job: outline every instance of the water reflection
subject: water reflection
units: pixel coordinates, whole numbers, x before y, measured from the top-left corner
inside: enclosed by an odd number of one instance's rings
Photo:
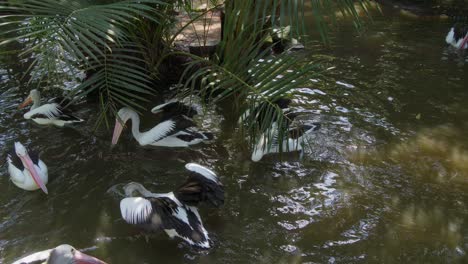
[[[97,106],[90,104],[82,109],[80,115],[89,117],[84,125],[76,129],[64,129],[37,126],[24,120],[16,108],[23,96],[16,81],[22,67],[15,65],[2,67],[0,83],[0,147],[4,149],[18,139],[39,149],[50,170],[50,196],[20,191],[10,183],[4,169],[0,171],[0,262],[7,263],[22,255],[66,242],[90,250],[92,254],[111,263],[195,262],[218,263],[317,263],[398,262],[433,263],[462,261],[468,249],[468,197],[467,193],[468,159],[468,142],[465,131],[468,69],[458,63],[466,59],[447,51],[440,36],[445,34],[447,25],[439,23],[430,24],[390,17],[376,20],[365,36],[355,36],[354,31],[341,31],[333,37],[336,45],[334,51],[320,50],[304,51],[301,55],[316,59],[317,51],[329,55],[324,64],[326,75],[321,77],[311,74],[309,83],[297,88],[292,107],[304,122],[321,122],[322,128],[308,138],[304,153],[269,157],[253,165],[245,148],[232,139],[234,125],[212,112],[198,120],[216,133],[217,142],[187,150],[148,149],[138,147],[129,133],[115,149],[109,149],[111,132],[104,129],[93,131]],[[218,212],[202,207],[205,223],[216,242],[216,248],[209,252],[196,252],[163,235],[143,236],[121,220],[118,206],[119,188],[130,181],[141,182],[150,189],[168,191],[178,184],[185,173],[183,165],[188,162],[198,162],[213,168],[221,178],[226,187],[226,205]],[[144,128],[154,124],[153,116],[149,114],[142,118]]]

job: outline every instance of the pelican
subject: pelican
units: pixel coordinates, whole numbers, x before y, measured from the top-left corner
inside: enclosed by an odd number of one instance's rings
[[[31,191],[36,190],[40,188],[48,195],[48,191],[45,185],[47,184],[48,180],[48,172],[47,167],[44,162],[39,159],[38,155],[32,152],[28,152],[24,146],[19,142],[15,142],[14,147],[14,151],[8,154],[7,159],[8,165],[8,169],[12,182],[18,187],[25,190]]]
[[[117,143],[124,126],[123,126],[130,118],[132,122],[132,134],[141,146],[146,146],[148,145],[153,146],[176,147],[187,147],[207,140],[211,140],[214,136],[210,133],[195,131],[196,124],[190,119],[182,115],[181,115],[165,120],[146,132],[139,132],[140,119],[137,113],[133,110],[127,107],[123,107],[117,114],[112,141],[112,145],[118,144]]]
[[[468,49],[468,26],[459,24],[457,22],[450,30],[446,37],[446,42],[456,48],[461,50],[464,49]]]
[[[34,264],[38,263],[49,264],[71,264],[75,263],[80,264],[106,264],[106,263],[94,257],[85,254],[77,250],[73,247],[67,244],[63,244],[54,248],[34,253],[26,257],[20,259],[12,263],[15,264]]]
[[[49,103],[42,105],[40,101],[41,99],[39,90],[33,89],[25,100],[19,107],[19,110],[30,104],[33,103],[33,104],[29,111],[23,115],[25,119],[31,119],[38,124],[43,125],[47,125],[51,124],[57,126],[62,127],[68,124],[83,122],[83,120],[73,115],[73,113],[68,109],[64,108],[64,104],[56,100],[56,102]]]
[[[154,231],[163,230],[170,238],[179,237],[189,244],[196,247],[207,249],[211,247],[212,243],[206,230],[203,225],[200,215],[196,206],[203,201],[211,206],[218,207],[224,203],[224,191],[223,186],[214,172],[203,166],[193,163],[189,163],[184,166],[190,173],[187,180],[176,191],[167,193],[151,193],[140,184],[134,182],[127,184],[124,188],[127,198],[121,199],[120,206],[122,218],[128,223],[139,226],[149,231]],[[128,197],[133,195],[134,191],[141,193],[141,197]]]
[[[282,142],[281,151],[284,152],[301,151],[302,149],[303,136],[311,132],[319,129],[321,125],[320,123],[314,123],[310,125],[301,124],[294,128],[288,129],[287,134]],[[252,161],[257,162],[261,160],[264,155],[274,153],[280,153],[280,146],[278,140],[278,131],[277,124],[273,123],[270,133],[272,134],[269,138],[267,133],[262,133],[257,143],[254,148],[251,158]]]
[[[187,118],[192,118],[199,113],[196,106],[192,105],[188,105],[175,99],[171,99],[165,103],[155,106],[151,111],[152,113],[157,114],[162,113],[163,117],[162,116],[162,120],[166,120],[172,117],[179,115],[183,115],[189,117]]]

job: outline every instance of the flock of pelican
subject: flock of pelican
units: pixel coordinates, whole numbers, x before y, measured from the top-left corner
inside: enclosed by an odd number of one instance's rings
[[[169,193],[152,193],[139,183],[132,182],[124,186],[125,197],[120,203],[121,216],[128,223],[149,231],[163,231],[171,238],[178,237],[192,246],[207,249],[213,245],[203,224],[197,206],[202,202],[214,207],[220,207],[224,202],[224,188],[217,175],[211,170],[199,164],[189,163],[185,165],[189,176],[180,187]],[[189,106],[176,100],[171,100],[154,108],[150,111],[161,116],[159,123],[148,131],[140,132],[140,116],[132,109],[125,107],[118,111],[111,145],[116,145],[127,120],[132,120],[131,131],[136,141],[142,146],[179,147],[187,147],[212,140],[212,133],[200,131],[192,118],[199,113],[195,106]],[[286,137],[280,147],[278,125],[275,120],[271,128],[261,134],[253,150],[251,158],[254,162],[261,160],[264,155],[284,151],[302,150],[301,143],[304,135],[319,128],[319,122],[308,125],[300,124],[290,129],[290,124],[298,114],[288,111],[290,99],[280,98],[274,104],[284,111],[286,119]],[[7,155],[8,170],[11,180],[17,187],[29,191],[40,189],[48,195],[48,168],[35,152],[29,151],[19,142],[15,142],[13,150]],[[39,125],[54,125],[60,127],[84,121],[75,115],[67,106],[68,102],[63,99],[56,99],[42,105],[39,90],[31,90],[29,95],[19,107],[21,109],[32,103],[32,107],[24,115],[24,119],[30,119]],[[106,264],[101,260],[87,255],[68,245],[64,244],[52,249],[41,251],[20,259],[12,264],[43,263],[53,264],[64,263]],[[458,49],[468,49],[468,28],[455,24],[446,37],[446,42]],[[247,113],[243,117],[244,121],[251,114],[261,118],[261,113]],[[257,120],[260,124],[263,120]]]
[[[145,230],[153,232],[162,230],[171,238],[177,237],[192,246],[204,249],[211,248],[213,244],[199,214],[197,207],[200,203],[205,203],[210,206],[219,207],[224,204],[224,187],[216,174],[211,170],[201,165],[193,163],[185,164],[187,171],[187,178],[184,183],[172,192],[164,193],[152,193],[139,183],[133,182],[124,186],[125,196],[120,202],[121,217],[128,223],[139,227]],[[199,131],[192,117],[198,113],[195,107],[186,105],[175,100],[153,107],[152,112],[161,116],[161,121],[153,128],[145,132],[140,132],[139,125],[140,120],[138,115],[134,110],[125,107],[118,111],[112,142],[113,146],[117,142],[127,120],[132,120],[132,132],[134,137],[141,146],[145,145],[171,147],[186,147],[213,139],[213,135],[207,132]],[[19,142],[15,142],[13,149],[7,156],[8,170],[11,180],[17,187],[29,191],[41,189],[45,194],[49,194],[46,184],[48,183],[48,168],[35,152],[29,150]],[[57,99],[42,105],[39,91],[33,89],[19,108],[23,108],[29,104],[34,104],[23,117],[42,125],[54,125],[59,127],[84,121],[68,109],[63,99]],[[61,263],[77,263],[106,264],[101,260],[87,255],[66,244],[54,248],[38,252],[17,260],[13,264],[42,263],[54,264]]]
[[[189,176],[182,185],[170,193],[152,193],[139,183],[133,182],[124,186],[125,198],[120,201],[121,217],[128,223],[149,231],[163,230],[170,238],[178,237],[190,245],[208,250],[213,244],[199,214],[197,207],[202,202],[214,207],[220,207],[224,202],[224,192],[223,185],[216,174],[211,170],[201,165],[193,163],[185,164]],[[179,147],[187,147],[212,140],[214,134],[204,131],[200,131],[192,118],[200,112],[196,106],[190,106],[176,100],[171,100],[153,108],[151,112],[160,116],[160,122],[148,131],[140,132],[140,116],[133,110],[127,107],[120,109],[117,114],[112,140],[112,145],[116,145],[127,121],[131,120],[131,131],[136,141],[142,146]],[[7,156],[8,170],[12,182],[19,188],[30,191],[41,189],[45,194],[49,193],[46,185],[48,181],[48,168],[35,152],[29,151],[19,142],[15,142],[13,150]],[[21,109],[32,103],[32,107],[24,115],[24,119],[30,119],[39,125],[54,125],[60,127],[84,121],[71,111],[65,99],[56,99],[42,105],[39,90],[32,90],[29,95],[19,107]],[[35,253],[16,261],[15,264],[43,262],[51,264],[58,263],[106,263],[93,257],[88,256],[69,245],[64,244],[55,248]],[[301,149],[299,142],[304,134],[317,129],[319,125],[313,126],[302,125],[288,131],[288,138],[282,149],[292,151]],[[278,133],[277,129],[272,129],[274,141],[270,144],[272,148],[267,148],[266,136],[262,136],[254,150],[252,156],[252,161],[259,161],[265,154],[279,152]],[[291,100],[287,99],[279,99],[275,104],[281,108],[286,110]],[[296,114],[284,112],[291,120],[295,118]]]

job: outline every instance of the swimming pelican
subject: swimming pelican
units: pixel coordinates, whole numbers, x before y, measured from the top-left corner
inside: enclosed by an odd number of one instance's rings
[[[321,125],[320,123],[314,123],[311,125],[300,124],[296,127],[292,128],[287,131],[281,147],[281,152],[286,152],[301,151],[302,149],[303,136],[311,132],[319,129]],[[257,162],[261,160],[264,155],[274,153],[280,153],[280,146],[278,140],[278,130],[277,125],[275,122],[272,126],[272,130],[268,133],[272,133],[269,138],[267,134],[263,132],[254,148],[251,158],[252,161]],[[271,144],[268,143],[271,141]]]
[[[139,183],[131,182],[124,187],[127,198],[121,199],[120,206],[122,218],[128,223],[139,226],[149,231],[153,231],[164,230],[170,238],[179,237],[191,245],[206,249],[211,247],[212,243],[206,230],[203,225],[200,215],[196,206],[203,201],[211,206],[218,207],[224,204],[224,191],[223,186],[214,172],[203,166],[193,163],[189,163],[184,166],[190,171],[188,179],[176,191],[167,193],[151,193]],[[138,191],[142,197],[127,197],[133,195],[133,191]]]
[[[112,141],[112,145],[118,144],[117,143],[124,126],[123,126],[130,118],[132,122],[132,134],[141,146],[151,145],[152,146],[177,147],[187,147],[207,140],[211,140],[213,137],[212,133],[200,132],[195,130],[196,125],[192,120],[182,115],[171,118],[160,123],[151,129],[145,132],[139,132],[140,119],[137,113],[133,110],[127,107],[121,108],[117,114],[117,116]]]
[[[172,99],[162,104],[156,106],[152,108],[151,112],[155,114],[159,114],[161,113],[163,115],[162,120],[166,120],[170,118],[175,116],[182,115],[189,117],[187,118],[192,118],[199,113],[199,111],[195,105],[188,105],[175,99]]]
[[[41,99],[39,90],[33,89],[25,100],[19,107],[19,110],[30,104],[33,103],[33,104],[29,111],[23,115],[25,119],[31,119],[35,122],[39,124],[44,125],[52,124],[61,127],[68,124],[74,123],[83,122],[83,120],[73,115],[73,113],[68,109],[63,107],[66,106],[58,101],[41,105]]]
[[[468,26],[457,23],[450,30],[446,37],[446,42],[456,48],[461,49],[468,49]]]
[[[73,247],[67,244],[63,244],[55,248],[37,252],[26,257],[20,259],[12,263],[15,264],[33,264],[37,263],[50,264],[74,264],[72,263],[81,264],[106,264],[106,263],[94,257],[85,254],[77,250]]]
[[[38,155],[33,152],[28,152],[24,146],[19,142],[15,142],[14,151],[9,152],[7,159],[8,165],[8,169],[12,182],[18,187],[22,189],[30,191],[34,190],[41,189],[48,195],[48,191],[45,185],[47,184],[48,180],[48,171],[47,167],[44,162],[39,159]]]

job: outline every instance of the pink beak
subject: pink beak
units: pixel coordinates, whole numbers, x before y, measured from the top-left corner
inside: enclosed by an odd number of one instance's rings
[[[76,250],[74,254],[75,263],[80,264],[107,264],[107,263],[96,258],[85,254],[77,250]]]
[[[112,145],[113,145],[117,144],[118,140],[123,129],[123,125],[121,124],[120,120],[116,119],[115,128],[114,126],[114,131],[112,139]]]
[[[47,195],[48,193],[48,191],[45,185],[39,175],[31,159],[27,153],[25,156],[19,156],[19,157],[25,165],[27,170],[29,171],[33,179],[37,186],[41,188]]]
[[[33,103],[32,97],[30,96],[28,96],[24,101],[23,103],[18,106],[18,109],[21,109],[32,103]]]
[[[463,40],[459,49],[464,49],[464,47],[468,42],[468,34]]]

